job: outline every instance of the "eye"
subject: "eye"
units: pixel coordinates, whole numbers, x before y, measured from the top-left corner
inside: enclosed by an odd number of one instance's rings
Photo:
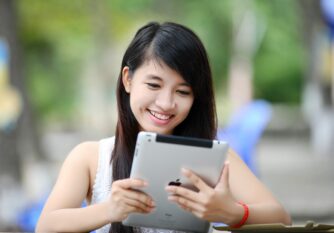
[[[156,89],[160,88],[160,85],[155,83],[146,83],[147,86],[151,89]]]
[[[187,96],[191,94],[191,92],[189,91],[181,90],[177,90],[178,93],[184,96]]]

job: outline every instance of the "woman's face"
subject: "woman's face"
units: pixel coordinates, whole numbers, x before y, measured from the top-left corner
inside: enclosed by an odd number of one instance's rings
[[[154,132],[161,134],[172,134],[174,128],[182,122],[187,116],[190,110],[194,100],[193,92],[189,84],[174,70],[168,67],[165,63],[152,60],[149,60],[139,67],[134,73],[130,74],[128,66],[123,68],[122,75],[122,79],[125,89],[130,96],[130,106],[134,115],[140,126],[140,130]]]

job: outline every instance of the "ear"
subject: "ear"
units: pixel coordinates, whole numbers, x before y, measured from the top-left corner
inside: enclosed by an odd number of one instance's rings
[[[125,66],[122,71],[122,79],[123,85],[127,93],[130,93],[131,81],[130,73],[129,68],[128,66]]]

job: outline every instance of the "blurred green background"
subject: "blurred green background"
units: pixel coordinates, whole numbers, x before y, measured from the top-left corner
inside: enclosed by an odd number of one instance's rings
[[[277,103],[298,104],[301,100],[303,73],[306,67],[302,29],[302,19],[297,9],[298,2],[289,0],[267,1],[189,1],[185,0],[177,1],[134,0],[124,1],[72,1],[53,0],[49,1],[18,1],[19,35],[23,45],[28,92],[37,115],[45,121],[55,118],[62,120],[73,120],[78,99],[80,79],[88,62],[102,62],[105,55],[105,48],[113,48],[125,44],[123,40],[129,41],[138,27],[149,21],[174,21],[187,25],[195,31],[203,41],[208,51],[213,71],[217,92],[225,92],[229,64],[232,53],[235,25],[242,21],[242,12],[236,17],[235,12],[242,7],[252,12],[263,27],[253,59],[255,98],[262,98]],[[114,56],[122,57],[122,51],[110,51],[110,53],[119,52]],[[112,72],[117,75],[117,69]]]

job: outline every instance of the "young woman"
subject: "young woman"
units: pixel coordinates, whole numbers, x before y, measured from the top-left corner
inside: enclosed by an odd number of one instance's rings
[[[57,181],[40,217],[36,231],[41,232],[84,232],[99,229],[95,232],[158,232],[158,229],[136,228],[126,227],[119,223],[131,213],[149,213],[154,210],[155,204],[151,197],[133,189],[148,185],[146,181],[129,178],[136,138],[139,131],[149,131],[158,133],[214,139],[216,134],[217,122],[211,72],[206,52],[199,38],[189,29],[181,25],[173,23],[150,23],[140,28],[125,53],[122,64],[117,86],[118,120],[115,137],[104,139],[98,142],[86,142],[79,145],[69,154],[62,167]],[[283,207],[254,175],[234,152],[230,149],[220,182],[216,187],[209,187],[191,171],[186,170],[182,173],[198,188],[196,192],[180,187],[167,187],[165,191],[170,193],[169,199],[198,217],[213,222],[221,222],[236,227],[243,224],[266,223],[277,223],[290,224],[290,217]],[[85,198],[89,206],[81,208],[81,204]],[[164,230],[159,230],[159,232],[171,232]]]

